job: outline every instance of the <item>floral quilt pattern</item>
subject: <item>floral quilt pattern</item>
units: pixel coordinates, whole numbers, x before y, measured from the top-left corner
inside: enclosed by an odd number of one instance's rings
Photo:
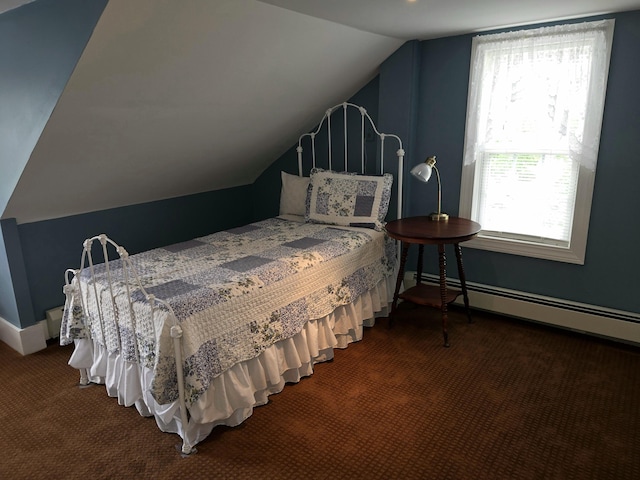
[[[123,268],[121,260],[110,261],[111,288],[108,283],[105,264],[94,265],[94,283],[88,269],[84,269],[65,289],[67,300],[61,331],[61,343],[71,343],[73,339],[91,337],[112,352],[118,352],[127,360],[140,362],[153,370],[152,394],[161,405],[179,398],[172,341],[169,331],[173,320],[181,326],[183,333],[183,359],[187,405],[194,403],[217,376],[235,364],[256,357],[276,342],[291,337],[300,332],[306,322],[328,315],[337,307],[351,302],[393,273],[395,266],[395,244],[382,232],[367,229],[294,222],[278,218],[273,218],[180,243],[129,256],[135,273]],[[157,308],[152,318],[146,296],[135,280],[136,273],[146,293],[167,301],[171,308]]]

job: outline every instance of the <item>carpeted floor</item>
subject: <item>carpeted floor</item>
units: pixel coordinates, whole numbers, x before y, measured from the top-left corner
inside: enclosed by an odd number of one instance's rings
[[[180,438],[160,432],[152,419],[141,418],[135,409],[120,407],[100,386],[78,389],[76,372],[66,365],[72,350],[55,345],[24,358],[0,342],[0,417],[3,432],[0,437],[0,478],[22,479],[91,478],[361,479],[640,479],[640,349],[474,311],[475,324],[468,324],[463,314],[455,310],[450,314],[450,349],[443,348],[438,311],[404,306],[392,330],[384,319],[365,331],[364,340],[336,352],[335,361],[315,366],[315,374],[271,397],[269,405],[257,408],[247,421],[237,428],[217,428],[192,457],[182,458],[175,448]]]

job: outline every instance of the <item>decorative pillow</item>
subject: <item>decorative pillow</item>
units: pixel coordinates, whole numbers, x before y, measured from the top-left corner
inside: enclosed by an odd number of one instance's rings
[[[290,214],[304,216],[306,211],[305,205],[308,187],[310,182],[309,177],[302,177],[290,174],[283,171],[281,173],[282,184],[280,202],[280,215]]]
[[[309,192],[307,196],[305,219],[308,222],[372,228],[378,230],[382,230],[390,201],[393,176],[387,173],[381,176],[355,175],[348,172],[340,173],[316,168],[311,170]]]

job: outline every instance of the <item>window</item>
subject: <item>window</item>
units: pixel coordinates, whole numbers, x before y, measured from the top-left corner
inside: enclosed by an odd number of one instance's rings
[[[481,223],[483,231],[468,246],[484,249],[580,264],[584,263],[589,220],[614,24],[613,19],[473,37],[469,94],[460,205],[460,214]]]

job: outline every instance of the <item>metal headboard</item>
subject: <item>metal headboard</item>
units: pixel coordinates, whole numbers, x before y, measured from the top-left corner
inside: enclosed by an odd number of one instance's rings
[[[349,142],[348,125],[347,113],[349,107],[355,109],[360,113],[360,133],[359,137],[360,151],[360,173],[366,173],[366,149],[367,133],[366,129],[367,121],[377,139],[379,147],[376,152],[379,160],[379,167],[377,174],[385,173],[385,140],[390,139],[397,143],[397,168],[395,172],[397,201],[397,218],[402,218],[403,178],[403,171],[404,151],[401,140],[397,135],[380,133],[372,119],[365,108],[348,102],[344,102],[328,109],[315,131],[303,134],[299,138],[297,149],[298,163],[298,174],[303,177],[303,141],[309,137],[311,146],[311,160],[312,168],[316,167],[317,154],[316,149],[316,139],[321,132],[326,132],[328,169],[333,170],[333,141],[331,123],[332,116],[341,108],[344,128],[343,147],[343,162],[344,170],[348,170]]]

